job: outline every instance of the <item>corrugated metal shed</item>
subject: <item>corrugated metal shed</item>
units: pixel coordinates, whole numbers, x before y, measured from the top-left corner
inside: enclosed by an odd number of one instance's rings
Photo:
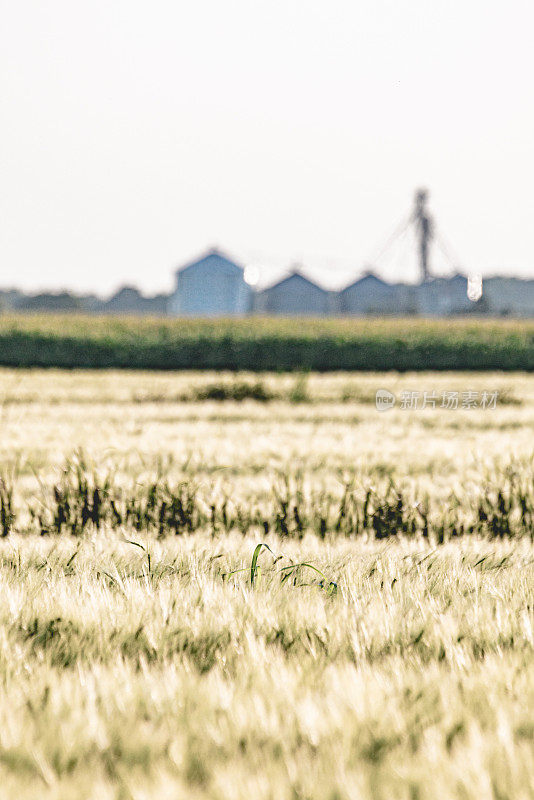
[[[468,313],[473,310],[473,304],[469,299],[467,293],[467,278],[463,275],[458,274],[445,278],[441,277],[428,280],[417,286],[417,313],[423,316],[445,316]]]
[[[416,304],[414,287],[403,284],[390,284],[384,281],[373,273],[369,272],[338,293],[337,304],[337,309],[340,314],[355,315],[407,314],[414,313]]]
[[[183,267],[176,272],[176,288],[169,300],[169,313],[178,316],[223,316],[244,315],[250,311],[252,301],[250,288],[244,279],[244,269],[215,248],[199,259]]]
[[[301,315],[320,316],[328,314],[332,309],[331,294],[317,284],[307,278],[298,271],[294,271],[289,276],[275,284],[257,293],[255,300],[254,309],[256,313],[280,315]]]
[[[534,280],[495,276],[483,280],[482,287],[482,300],[484,309],[488,314],[507,316],[534,317]]]

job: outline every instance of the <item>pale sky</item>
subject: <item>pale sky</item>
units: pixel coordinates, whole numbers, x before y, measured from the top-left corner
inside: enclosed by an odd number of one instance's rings
[[[432,212],[467,273],[534,275],[534,5],[531,0],[195,0],[0,0],[0,287],[69,289],[108,293],[123,283],[135,284],[148,293],[172,288],[174,269],[215,244],[242,263],[261,265],[263,282],[298,260],[309,274],[328,285],[339,284],[364,270],[398,223],[409,212],[415,187],[428,186]],[[415,279],[415,261],[406,242],[399,252],[387,254],[377,268],[387,279]],[[436,269],[448,266],[435,255]]]

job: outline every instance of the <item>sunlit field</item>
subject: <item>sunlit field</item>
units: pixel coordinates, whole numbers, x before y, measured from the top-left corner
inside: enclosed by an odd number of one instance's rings
[[[23,371],[0,371],[0,618],[0,797],[25,798],[281,800],[533,798],[534,774],[534,376],[512,373],[271,374]],[[374,401],[378,388],[396,394],[395,408],[379,413]],[[457,392],[458,408],[442,408],[445,393]]]

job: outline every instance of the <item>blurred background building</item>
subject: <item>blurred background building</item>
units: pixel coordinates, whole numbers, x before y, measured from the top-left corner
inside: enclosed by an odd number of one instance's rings
[[[411,209],[378,252],[374,264],[401,241],[417,256],[419,283],[388,282],[379,276],[375,268],[367,270],[346,285],[334,290],[322,286],[299,268],[294,268],[276,282],[259,287],[248,281],[246,268],[215,247],[175,272],[175,288],[171,293],[145,296],[135,286],[123,286],[106,300],[93,295],[75,295],[67,291],[27,295],[15,289],[0,290],[0,310],[22,312],[84,313],[189,317],[264,315],[301,316],[405,316],[442,317],[474,314],[491,316],[534,317],[534,280],[511,277],[495,276],[482,279],[480,275],[467,275],[458,265],[428,209],[428,191],[418,189]],[[432,257],[439,247],[447,258],[450,276],[434,274]]]
[[[234,262],[216,249],[212,249],[201,258],[179,269],[176,273],[176,288],[167,301],[169,314],[180,316],[224,316],[243,315],[249,313],[252,307],[252,291],[244,276],[244,268]]]
[[[250,315],[315,316],[407,316],[442,317],[473,314],[497,317],[534,317],[534,280],[510,277],[494,276],[479,280],[479,293],[469,296],[470,278],[458,272],[448,277],[430,277],[416,284],[387,282],[372,271],[367,271],[348,285],[333,291],[322,286],[300,270],[293,270],[275,283],[257,289],[247,283],[244,268],[219,250],[210,250],[205,255],[177,270],[175,288],[172,293],[145,296],[134,286],[123,286],[106,300],[95,295],[76,295],[66,291],[55,293],[26,294],[15,289],[0,290],[0,311],[9,312],[39,313],[44,312],[152,316],[226,317]]]

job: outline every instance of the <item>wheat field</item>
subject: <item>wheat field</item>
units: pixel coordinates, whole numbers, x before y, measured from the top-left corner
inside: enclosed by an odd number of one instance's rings
[[[0,797],[89,800],[168,798],[235,800],[475,799],[520,800],[534,797],[534,547],[532,538],[534,377],[518,374],[465,373],[278,375],[30,371],[0,371],[0,457],[3,498],[9,495],[14,519],[0,543]],[[498,392],[497,408],[401,408],[378,414],[374,396],[378,388],[401,392]],[[129,513],[149,486],[194,486],[194,508],[176,532]],[[69,463],[81,464],[92,488],[116,499],[117,522],[104,515],[98,527],[89,513],[83,530],[57,519],[58,509],[72,508],[80,483],[70,483]],[[343,491],[350,481],[356,517],[370,490],[378,499],[369,518],[382,514],[388,485],[405,498],[401,516],[386,517],[388,528],[376,528],[347,517]],[[396,520],[426,515],[433,524],[399,534]],[[445,514],[455,519],[441,545],[434,535]],[[287,536],[274,525],[288,507]]]

